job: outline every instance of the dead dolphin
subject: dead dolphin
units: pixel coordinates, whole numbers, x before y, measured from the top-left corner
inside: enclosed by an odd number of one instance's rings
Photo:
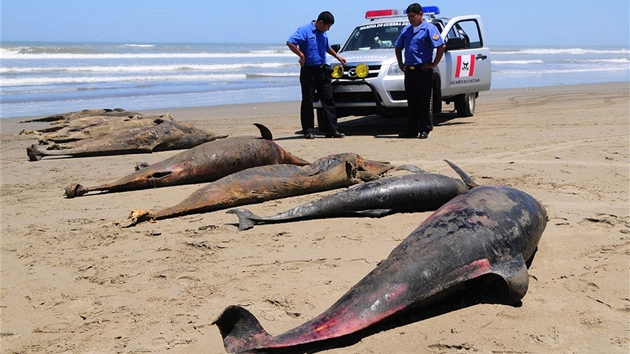
[[[38,137],[40,144],[48,144],[53,143],[65,145],[60,148],[73,148],[78,143],[72,143],[77,141],[96,138],[121,131],[135,128],[150,127],[155,126],[165,121],[174,121],[174,119],[169,113],[147,116],[140,114],[129,116],[92,116],[75,119],[68,122],[60,129],[44,134],[46,132],[41,130],[33,131]]]
[[[297,346],[345,336],[367,328],[394,316],[418,309],[434,301],[443,300],[445,295],[474,280],[487,279],[487,275],[498,275],[506,282],[510,303],[518,303],[528,290],[528,274],[526,261],[533,256],[547,222],[546,210],[538,201],[528,194],[513,188],[501,186],[479,186],[454,198],[431,215],[366,276],[355,285],[327,310],[313,319],[295,328],[277,336],[272,336],[265,331],[259,322],[249,311],[239,306],[228,306],[214,322],[220,330],[226,350],[231,353],[260,352],[280,349],[295,352]]]
[[[164,120],[155,126],[134,128],[117,132],[97,138],[83,140],[69,149],[51,150],[42,150],[36,143],[26,149],[30,161],[38,161],[47,156],[62,156],[83,157],[143,153],[172,150],[187,149],[222,137],[201,130],[186,123]]]
[[[456,196],[467,191],[473,183],[468,176],[462,176],[466,183],[444,175],[424,172],[420,172],[408,175],[393,176],[365,183],[299,206],[273,216],[261,217],[244,208],[233,209],[226,212],[236,214],[239,220],[239,230],[247,230],[258,224],[286,222],[298,220],[339,217],[380,217],[394,213],[431,211],[435,210]]]
[[[232,174],[210,183],[195,192],[177,205],[164,209],[151,211],[139,210],[132,211],[127,220],[122,222],[121,226],[128,227],[147,220],[160,219],[195,213],[199,213],[223,209],[240,205],[256,203],[279,198],[293,196],[344,187],[357,183],[361,180],[371,180],[393,168],[392,164],[367,160],[354,153],[342,153],[321,158],[306,166],[282,164],[253,167]]]
[[[234,137],[208,142],[182,152],[162,161],[147,166],[114,182],[91,187],[85,187],[79,184],[72,184],[65,188],[65,196],[69,198],[80,196],[92,191],[119,192],[192,183],[210,182],[244,169],[252,167],[273,164],[284,164],[309,165],[308,161],[302,159],[288,152],[272,141],[272,134],[266,127],[260,124],[255,124],[260,130],[262,138],[248,137]]]
[[[122,108],[118,108],[110,109],[107,108],[103,109],[86,109],[79,111],[75,111],[38,118],[33,119],[29,119],[20,121],[20,123],[43,122],[53,122],[50,124],[57,124],[61,122],[67,122],[73,120],[91,116],[123,116],[136,115],[140,113],[127,111]]]

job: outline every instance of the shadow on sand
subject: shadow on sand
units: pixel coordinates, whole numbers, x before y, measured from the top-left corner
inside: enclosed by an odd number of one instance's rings
[[[397,138],[398,134],[406,129],[407,117],[397,116],[385,117],[377,115],[370,115],[368,116],[353,116],[340,118],[338,123],[340,131],[346,134],[346,136],[372,136],[375,138]],[[439,129],[440,126],[465,124],[471,124],[473,117],[467,118],[461,118],[457,116],[457,113],[449,111],[444,111],[439,115],[434,118],[434,129]],[[300,130],[294,133],[300,136],[281,137],[273,140],[302,139],[302,131]],[[315,134],[318,139],[324,137],[324,133],[316,129]]]

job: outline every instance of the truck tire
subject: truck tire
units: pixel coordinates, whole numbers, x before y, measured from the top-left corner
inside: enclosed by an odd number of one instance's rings
[[[466,93],[455,97],[454,104],[456,110],[459,117],[470,117],[474,115],[476,100],[477,93],[473,92],[474,93]]]

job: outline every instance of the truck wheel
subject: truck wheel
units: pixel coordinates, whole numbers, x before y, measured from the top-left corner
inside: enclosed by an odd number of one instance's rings
[[[459,117],[470,117],[474,115],[476,99],[477,93],[468,93],[457,96],[454,101],[454,105]]]

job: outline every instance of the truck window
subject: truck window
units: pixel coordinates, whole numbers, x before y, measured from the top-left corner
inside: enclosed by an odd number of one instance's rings
[[[341,51],[351,51],[377,49],[390,49],[394,47],[395,42],[406,23],[404,22],[397,22],[395,23],[384,23],[370,24],[359,27],[356,28]]]
[[[460,21],[453,26],[445,38],[462,38],[466,43],[466,48],[479,48],[483,47],[483,43],[481,38],[479,26],[476,20],[464,20]]]

